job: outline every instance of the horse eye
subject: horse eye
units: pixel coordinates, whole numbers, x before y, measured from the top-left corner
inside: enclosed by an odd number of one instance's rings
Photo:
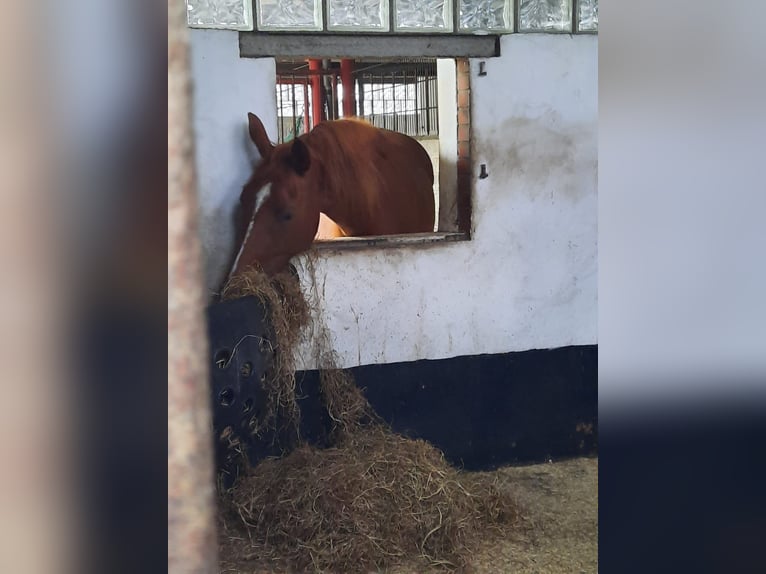
[[[292,218],[292,213],[290,212],[283,212],[279,217],[280,221],[290,221]]]

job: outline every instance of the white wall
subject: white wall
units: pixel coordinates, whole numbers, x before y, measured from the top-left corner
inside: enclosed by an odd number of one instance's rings
[[[209,291],[216,291],[228,270],[228,255],[234,251],[233,216],[243,186],[252,171],[253,163],[259,156],[249,138],[247,128],[247,112],[252,111],[260,116],[269,134],[276,136],[275,64],[273,59],[239,59],[238,32],[191,29],[190,34],[194,88],[194,123],[200,211],[201,238],[205,260],[205,281]]]
[[[512,35],[501,38],[501,58],[486,60],[487,77],[477,77],[478,63],[472,62],[472,129],[476,175],[479,163],[487,163],[489,178],[473,182],[473,239],[468,242],[370,251],[322,252],[316,264],[316,283],[322,296],[323,316],[343,368],[348,366],[597,343],[597,36],[545,35]],[[214,139],[218,161],[241,165],[228,156],[240,154],[234,143],[237,119],[249,110],[261,114],[269,131],[275,122],[273,64],[243,60],[225,62],[222,52],[216,86],[210,86],[208,99],[197,98],[198,129],[202,138],[212,137],[203,130],[225,120],[231,124],[228,137],[220,127]],[[234,170],[208,171],[208,190],[229,188],[239,176]],[[211,206],[224,204],[207,198],[203,205],[208,226],[219,225]],[[259,104],[250,105],[250,98],[232,98],[222,93],[231,90],[258,93]],[[306,367],[314,366],[308,343],[299,353]],[[212,170],[211,158],[201,158],[200,170]],[[213,236],[208,228],[203,241],[210,242]],[[221,99],[213,110],[214,93]],[[229,47],[236,50],[236,36]]]

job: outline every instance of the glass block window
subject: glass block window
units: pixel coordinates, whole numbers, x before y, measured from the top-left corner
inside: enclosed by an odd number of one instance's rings
[[[578,0],[578,30],[585,31],[598,31],[598,0]]]
[[[516,0],[520,3],[519,10],[519,31],[526,32],[532,31],[549,32],[572,32],[572,0]]]
[[[257,0],[258,30],[322,30],[323,26],[322,17],[322,0]]]
[[[186,0],[188,26],[195,28],[211,28],[247,31],[255,29],[263,31],[393,33],[504,34],[516,32],[585,33],[598,32],[598,0],[255,0]]]
[[[514,0],[458,0],[459,12],[459,31],[486,31],[509,32],[513,31],[513,14]]]
[[[395,25],[396,31],[407,32],[449,32],[453,31],[452,12],[452,0],[394,0],[395,12]]]
[[[389,31],[389,0],[327,0],[328,9],[328,29],[344,31]]]
[[[187,23],[189,27],[198,28],[225,29],[244,31],[253,30],[252,0],[186,0],[187,12]]]

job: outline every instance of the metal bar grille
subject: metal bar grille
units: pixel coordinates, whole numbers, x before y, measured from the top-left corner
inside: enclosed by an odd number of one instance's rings
[[[436,62],[432,59],[409,59],[400,61],[365,65],[360,63],[356,76],[358,93],[356,114],[374,125],[413,136],[438,136],[437,78],[436,73]]]
[[[277,139],[279,143],[283,143],[309,131],[311,127],[307,121],[311,116],[310,111],[312,103],[312,96],[307,75],[288,74],[277,76],[276,92],[277,102]]]
[[[381,62],[359,61],[355,62],[352,74],[354,82],[355,115],[365,119],[376,126],[403,133],[415,137],[438,137],[438,121],[436,60],[431,58],[415,58]],[[327,119],[336,119],[342,117],[343,87],[339,80],[340,70],[340,61],[325,61],[321,70],[310,71],[305,61],[286,61],[278,63],[277,81],[278,143],[284,143],[303,133],[307,133],[313,127],[306,124],[307,108],[311,109],[311,90],[307,89],[311,77],[321,76],[322,98],[321,106]]]

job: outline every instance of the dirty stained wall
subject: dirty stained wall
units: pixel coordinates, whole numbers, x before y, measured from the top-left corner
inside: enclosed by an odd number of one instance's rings
[[[472,62],[472,121],[474,174],[478,174],[480,164],[486,164],[489,178],[473,182],[473,236],[471,241],[427,247],[405,247],[387,250],[322,252],[315,264],[315,282],[322,296],[323,316],[342,366],[415,360],[597,343],[597,36],[535,35],[505,35],[501,41],[501,57],[486,61],[487,76],[477,77],[478,63]],[[264,97],[261,108],[245,105],[236,113],[228,108],[225,114],[243,118],[240,129],[244,132],[244,117],[249,108],[274,122],[275,106]],[[253,88],[265,82],[273,95],[273,72],[264,61],[248,61],[258,68],[258,79],[247,77]],[[218,132],[218,153],[234,155],[235,144]],[[309,341],[298,353],[304,367],[315,367]],[[232,185],[238,175],[217,173],[221,184]],[[207,226],[218,219],[208,211]],[[200,157],[202,171],[210,158]],[[229,77],[227,85],[245,80]]]
[[[275,62],[270,59],[239,59],[238,32],[232,31],[189,29],[194,87],[194,122],[200,217],[200,227],[205,265],[205,278],[208,291],[218,287],[228,271],[229,255],[234,249],[234,214],[242,187],[251,174],[253,165],[259,156],[249,138],[247,130],[247,112],[251,111],[260,115],[269,134],[276,134]]]

